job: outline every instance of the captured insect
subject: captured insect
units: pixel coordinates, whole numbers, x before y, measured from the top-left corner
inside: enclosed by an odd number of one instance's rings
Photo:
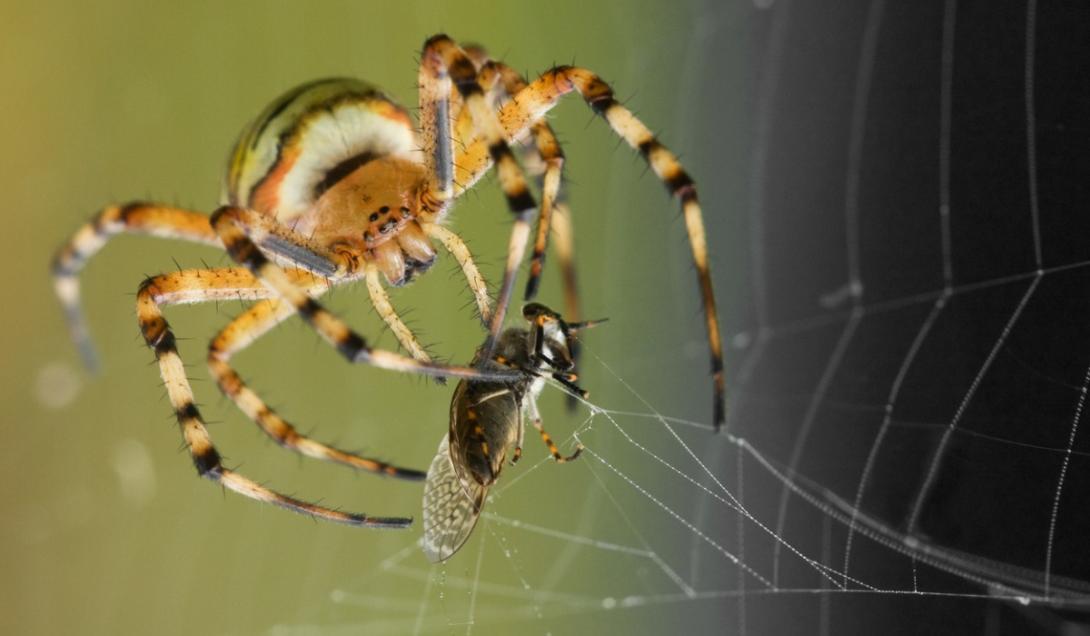
[[[605,320],[567,323],[557,313],[539,303],[529,303],[522,310],[531,328],[511,328],[504,331],[493,347],[487,343],[479,349],[473,363],[481,368],[517,369],[521,377],[514,381],[494,382],[460,381],[452,397],[449,434],[444,435],[428,471],[423,500],[424,552],[431,562],[440,562],[450,558],[468,539],[479,517],[488,491],[498,478],[507,457],[507,450],[513,445],[512,466],[521,458],[526,416],[530,419],[555,460],[562,463],[576,459],[584,447],[580,444],[571,455],[563,457],[542,425],[536,399],[550,377],[572,394],[585,398],[588,394],[573,383],[572,337],[580,330],[599,324]]]
[[[355,79],[323,79],[298,86],[273,101],[242,133],[230,155],[222,206],[210,215],[156,203],[110,204],[80,229],[53,259],[54,286],[64,308],[70,332],[88,365],[94,367],[95,357],[80,305],[79,272],[113,235],[141,234],[205,244],[225,250],[238,266],[184,270],[147,278],[137,290],[137,317],[144,341],[152,348],[186,445],[199,474],[243,496],[332,521],[364,526],[407,527],[411,520],[347,513],[297,500],[274,491],[224,466],[198,407],[163,308],[170,305],[225,300],[255,301],[211,339],[206,363],[221,390],[265,433],[283,447],[307,456],[397,478],[422,479],[424,474],[343,451],[305,436],[266,405],[230,365],[230,358],[296,313],[349,362],[402,372],[489,382],[524,382],[526,372],[495,365],[457,366],[434,361],[396,312],[385,286],[402,286],[429,270],[441,245],[458,263],[493,342],[497,338],[530,235],[530,222],[536,210],[538,222],[525,298],[535,295],[550,235],[562,269],[569,317],[578,317],[568,210],[557,201],[564,155],[545,117],[564,95],[575,92],[642,156],[681,204],[702,294],[714,382],[714,421],[718,427],[724,416],[724,386],[717,314],[707,262],[705,231],[695,186],[676,159],[630,111],[616,102],[611,88],[587,68],[556,66],[529,84],[506,64],[489,59],[481,48],[463,48],[443,34],[426,40],[420,57],[418,121],[377,87]],[[513,219],[504,277],[495,303],[462,238],[446,226],[452,204],[494,166]],[[317,301],[332,286],[364,280],[372,304],[408,355],[378,349]],[[543,171],[540,211],[509,144],[531,142]]]

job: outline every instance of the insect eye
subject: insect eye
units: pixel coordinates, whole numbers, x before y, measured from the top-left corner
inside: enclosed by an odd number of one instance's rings
[[[553,312],[543,305],[539,303],[527,303],[523,308],[523,315],[526,320],[532,320],[541,315],[551,315]]]

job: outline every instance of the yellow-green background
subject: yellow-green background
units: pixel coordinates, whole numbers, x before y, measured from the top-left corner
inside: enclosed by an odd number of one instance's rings
[[[192,2],[6,2],[0,10],[0,141],[0,186],[6,221],[1,253],[7,302],[0,318],[2,418],[0,560],[0,633],[264,633],[279,630],[404,633],[420,618],[425,632],[466,632],[468,592],[436,579],[423,612],[424,582],[380,569],[380,562],[415,542],[419,532],[371,532],[316,523],[226,494],[196,478],[135,325],[132,294],[145,274],[227,260],[214,250],[147,238],[119,237],[91,262],[83,277],[87,313],[105,365],[97,378],[80,369],[49,286],[48,263],[53,251],[102,204],[139,198],[210,211],[216,204],[226,152],[242,125],[278,93],[301,81],[334,74],[367,77],[407,105],[415,105],[415,56],[425,37],[439,31],[477,43],[529,74],[571,61],[596,69],[684,160],[701,183],[726,329],[733,327],[731,280],[745,257],[726,248],[745,200],[747,30],[716,2],[542,2]],[[587,339],[590,348],[662,412],[707,421],[711,411],[696,287],[677,211],[641,162],[574,98],[556,110],[555,123],[565,143],[586,313],[614,319]],[[480,579],[532,590],[535,600],[477,592],[475,633],[574,633],[607,626],[627,633],[715,627],[719,600],[669,603],[655,609],[574,610],[548,597],[573,592],[586,599],[675,591],[652,563],[498,528],[485,530],[445,569],[430,570],[418,552],[400,562],[412,572],[473,578],[481,541],[487,541]],[[426,467],[445,428],[450,387],[348,365],[294,319],[237,359],[242,373],[304,431],[408,465]],[[244,472],[294,494],[376,514],[419,515],[420,484],[388,481],[297,458],[274,447],[206,380],[203,357],[206,339],[239,308],[237,304],[168,310],[217,444]],[[605,495],[632,496],[616,479],[603,490],[586,467],[545,465],[528,471],[545,453],[531,438],[524,463],[504,476],[533,475],[495,506],[496,513],[591,537],[638,544]],[[392,296],[437,353],[465,361],[481,339],[463,284],[446,258],[426,278]],[[480,257],[489,280],[497,280],[508,225],[501,193],[486,180],[456,207],[453,224]],[[693,535],[657,508],[633,508],[631,519],[653,549],[685,566]],[[584,381],[599,404],[647,412],[599,365],[589,364]],[[358,287],[333,294],[330,304],[375,338],[383,330]],[[566,415],[558,396],[549,394],[542,405],[554,437],[566,440],[587,414]],[[584,440],[607,455],[620,437],[598,418]],[[124,491],[117,466],[139,469],[145,453],[151,465],[136,474],[148,489]],[[561,304],[554,261],[540,300]],[[624,469],[639,481],[663,470],[628,461]],[[74,382],[80,391],[68,401],[62,393]],[[503,558],[500,544],[519,553]]]

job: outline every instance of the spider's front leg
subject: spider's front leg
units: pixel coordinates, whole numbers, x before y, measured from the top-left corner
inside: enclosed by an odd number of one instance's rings
[[[339,282],[357,278],[362,255],[347,251],[334,252],[315,245],[305,237],[255,212],[232,206],[223,206],[211,216],[211,224],[233,259],[247,268],[278,298],[292,306],[310,326],[350,362],[366,364],[390,370],[439,377],[455,377],[480,380],[503,381],[518,378],[516,373],[484,372],[468,367],[442,364],[426,360],[419,360],[388,351],[372,348],[363,337],[354,331],[341,319],[326,309],[292,281],[287,272],[264,255],[259,245],[277,254],[275,246],[270,247],[269,237],[277,237],[278,241],[293,245],[295,251],[308,250],[310,258],[324,263],[331,279]],[[406,327],[401,333],[410,333]]]
[[[570,322],[580,321],[581,312],[573,253],[573,242],[570,209],[560,196],[564,155],[554,130],[544,118],[530,126],[530,134],[534,142],[534,156],[540,164],[534,166],[541,180],[542,200],[533,252],[524,297],[528,301],[536,296],[544,266],[545,255],[550,236],[556,234],[553,246],[560,267],[565,301],[565,314]],[[504,97],[509,100],[526,88],[528,83],[516,70],[501,62],[489,61],[480,75],[498,74]],[[577,368],[580,357],[580,342],[574,339],[570,344],[574,372]],[[574,410],[578,403],[574,395],[569,394],[567,400],[568,410]]]
[[[204,420],[194,401],[194,396],[176,345],[176,339],[162,313],[162,307],[166,305],[234,299],[256,300],[268,298],[272,292],[255,279],[251,273],[242,269],[220,269],[216,270],[190,270],[149,278],[140,286],[137,296],[137,311],[141,332],[146,343],[154,350],[161,376],[186,444],[199,475],[216,482],[241,495],[303,514],[335,522],[358,526],[389,528],[405,528],[411,524],[411,518],[391,517],[373,517],[360,513],[349,513],[306,502],[274,491],[224,466],[219,453],[213,443]],[[304,289],[325,286],[324,281],[304,272],[295,272],[287,278],[292,284]]]
[[[558,200],[563,166],[565,158],[555,133],[547,121],[542,119],[531,126],[529,131],[534,143],[536,157],[541,163],[542,202],[538,220],[538,224],[524,297],[527,301],[535,298],[540,281],[553,214],[559,207]],[[480,79],[482,86],[498,85],[506,99],[510,100],[527,86],[525,79],[511,67],[501,62],[490,60],[481,68]],[[578,321],[578,312],[569,311],[566,315],[573,321]],[[565,283],[574,282],[574,277],[565,276]],[[566,293],[574,295],[574,288],[566,288]],[[577,301],[573,307],[570,302],[568,309],[577,309]],[[571,266],[569,261],[565,266]]]
[[[544,117],[566,94],[578,93],[590,108],[605,119],[613,131],[642,156],[673,197],[680,201],[703,304],[713,379],[713,424],[717,431],[725,421],[725,386],[721,339],[716,304],[708,262],[706,233],[695,183],[676,158],[633,113],[616,101],[609,85],[587,68],[560,66],[545,72],[501,107],[499,117],[507,140],[519,138]],[[489,168],[489,151],[485,143],[478,141],[459,154],[455,178],[459,182],[472,183]]]
[[[430,38],[425,42],[421,55],[420,77],[420,106],[425,152],[431,174],[429,191],[424,200],[441,200],[445,204],[454,197],[455,190],[464,191],[471,183],[454,183],[454,176],[458,164],[451,147],[450,97],[452,89],[457,90],[469,115],[478,140],[486,146],[490,161],[496,165],[501,186],[514,220],[510,239],[504,277],[489,329],[491,338],[485,349],[489,351],[500,331],[513,288],[515,275],[523,257],[530,231],[529,220],[536,206],[522,170],[512,153],[496,112],[489,105],[485,94],[490,89],[479,81],[475,64],[468,54],[446,35],[439,34]]]
[[[342,464],[364,471],[409,480],[423,480],[427,473],[412,469],[399,467],[371,458],[365,457],[327,445],[300,433],[264,402],[242,379],[228,362],[234,355],[296,312],[291,305],[278,299],[267,299],[254,304],[224,327],[209,345],[207,364],[220,389],[253,421],[280,446],[309,457]],[[310,290],[315,297],[326,290],[322,287]]]
[[[531,175],[538,178],[542,193],[537,229],[524,298],[530,300],[535,297],[540,282],[549,236],[556,235],[554,248],[562,273],[562,282],[565,298],[565,315],[577,322],[581,314],[573,256],[570,215],[570,210],[560,195],[564,155],[554,130],[547,121],[541,120],[531,126],[529,132],[533,145],[523,156],[529,161],[528,170]],[[516,71],[505,63],[490,59],[485,49],[477,44],[462,47],[477,69],[477,82],[485,96],[490,109],[496,109],[528,85],[525,79]],[[460,108],[454,121],[453,136],[456,142],[455,163],[461,165],[461,154],[471,147],[478,134],[469,108]],[[518,243],[522,230],[517,224],[514,230],[504,280],[511,283],[524,252],[523,243]],[[454,197],[459,196],[473,184],[455,182]],[[452,91],[451,98],[462,104],[461,96]],[[573,343],[573,359],[578,359],[577,343]],[[521,138],[510,142],[522,144],[529,141]]]

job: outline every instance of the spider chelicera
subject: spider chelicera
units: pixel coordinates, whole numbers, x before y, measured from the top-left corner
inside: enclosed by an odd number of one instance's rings
[[[677,160],[631,112],[617,102],[610,87],[587,68],[556,66],[530,83],[474,46],[464,49],[443,34],[424,42],[419,70],[419,131],[406,111],[374,86],[352,79],[323,79],[294,88],[273,102],[245,129],[230,155],[223,206],[209,215],[153,203],[107,206],[58,251],[53,262],[54,283],[74,339],[91,367],[95,359],[81,311],[78,275],[85,264],[114,234],[135,233],[191,241],[223,248],[240,267],[186,270],[147,278],[138,288],[137,311],[142,336],[155,355],[187,448],[200,475],[244,496],[331,521],[373,527],[406,527],[411,520],[343,512],[299,500],[274,491],[224,466],[198,409],[162,306],[237,298],[256,302],[222,329],[209,345],[208,365],[220,388],[277,443],[301,454],[399,478],[423,479],[425,474],[343,451],[306,437],[268,407],[228,364],[233,355],[295,313],[350,361],[403,372],[490,382],[520,382],[524,374],[511,369],[449,365],[433,361],[394,309],[382,283],[402,286],[427,270],[435,260],[437,242],[459,263],[490,336],[485,351],[494,346],[530,234],[530,219],[538,208],[508,144],[532,140],[543,170],[542,197],[526,292],[527,300],[535,295],[550,234],[556,234],[556,253],[564,270],[568,318],[578,320],[568,212],[557,200],[564,155],[544,116],[564,95],[575,92],[642,156],[681,204],[702,294],[714,383],[714,422],[718,428],[724,418],[724,387],[720,337],[707,257],[703,220],[694,184]],[[443,226],[453,202],[494,165],[514,219],[504,277],[495,306],[468,249],[455,233]],[[315,300],[333,285],[364,279],[373,305],[409,356],[378,349]]]

